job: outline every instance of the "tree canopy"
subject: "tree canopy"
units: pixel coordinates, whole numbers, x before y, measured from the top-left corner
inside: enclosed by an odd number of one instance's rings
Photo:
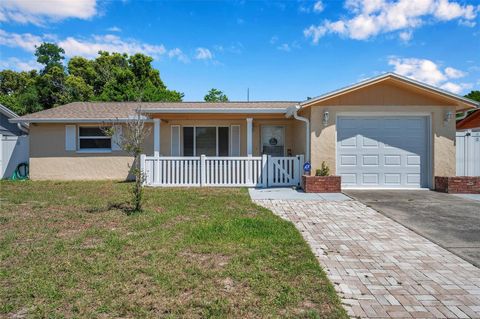
[[[213,88],[205,95],[204,100],[207,102],[226,102],[228,101],[228,97],[221,91],[217,89]]]
[[[472,100],[479,101],[480,103],[480,90],[474,90],[472,91],[466,95],[465,96],[465,97],[470,99]]]
[[[153,57],[138,53],[131,55],[101,51],[95,59],[88,59],[77,56],[73,57],[64,66],[64,50],[54,43],[44,43],[36,48],[35,54],[38,63],[42,64],[43,68],[38,72],[34,70],[28,72],[22,71],[4,70],[0,71],[0,103],[6,106],[19,115],[30,113],[76,101],[141,101],[152,102],[156,101],[169,102],[175,102],[182,101],[184,94],[174,90],[169,90],[160,78],[160,72],[152,67]]]

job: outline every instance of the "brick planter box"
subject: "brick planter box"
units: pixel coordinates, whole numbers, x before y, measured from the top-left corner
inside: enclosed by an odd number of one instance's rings
[[[435,190],[439,192],[452,193],[461,193],[476,194],[480,194],[480,177],[458,176],[453,177],[449,177],[435,176]]]
[[[341,192],[341,176],[312,176],[302,175],[302,189],[307,193],[336,193]]]

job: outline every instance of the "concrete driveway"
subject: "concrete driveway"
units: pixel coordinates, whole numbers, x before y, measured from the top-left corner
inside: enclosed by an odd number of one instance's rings
[[[480,268],[480,202],[474,200],[437,192],[422,190],[409,191],[401,190],[351,190],[343,192],[359,201],[434,242]]]

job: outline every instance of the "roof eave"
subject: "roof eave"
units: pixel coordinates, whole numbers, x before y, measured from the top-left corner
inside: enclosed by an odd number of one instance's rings
[[[480,107],[480,102],[475,101],[467,98],[447,91],[412,79],[395,73],[390,72],[354,84],[325,94],[302,102],[300,104],[302,108],[307,107],[320,101],[328,99],[342,94],[355,89],[360,88],[364,86],[373,84],[377,82],[382,81],[388,78],[391,78],[406,82],[440,94],[445,95],[453,99],[462,101],[464,103],[468,104],[472,107],[476,108]]]
[[[182,114],[190,113],[195,114],[212,114],[219,113],[223,114],[227,113],[242,114],[283,114],[287,112],[287,108],[206,108],[202,109],[180,108],[153,108],[149,109],[141,109],[141,113],[154,114],[175,114],[173,113]]]
[[[73,123],[97,123],[108,122],[113,123],[122,122],[126,122],[130,121],[135,118],[25,118],[23,119],[19,118],[9,119],[10,122],[15,123]],[[147,122],[151,122],[153,120],[145,118],[144,120]]]

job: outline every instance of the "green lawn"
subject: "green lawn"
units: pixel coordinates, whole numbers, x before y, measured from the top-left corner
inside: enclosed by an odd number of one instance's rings
[[[130,184],[113,182],[11,182],[1,181],[0,188],[0,317],[16,315],[27,317],[135,318],[150,317],[178,318],[235,317],[247,318],[270,317],[340,318],[347,317],[333,289],[309,248],[291,223],[282,220],[267,210],[252,204],[245,189],[145,189],[144,213],[128,215],[117,208],[128,200]]]

